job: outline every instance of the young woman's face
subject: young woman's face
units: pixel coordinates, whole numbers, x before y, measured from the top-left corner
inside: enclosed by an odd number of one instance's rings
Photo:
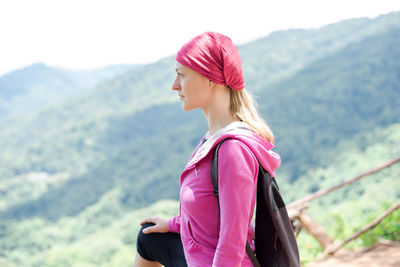
[[[182,102],[182,106],[183,110],[187,111],[192,110],[197,108],[201,108],[205,109],[210,103],[212,93],[208,78],[193,70],[183,65],[178,62],[175,64],[177,76],[172,86],[172,90],[176,90]]]

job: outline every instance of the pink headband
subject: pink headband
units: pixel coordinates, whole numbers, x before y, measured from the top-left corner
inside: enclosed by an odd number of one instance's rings
[[[182,46],[182,48],[177,52],[176,61],[198,72],[218,84],[226,85],[235,90],[241,90],[245,88],[243,77],[241,59],[237,48],[229,37],[216,32],[205,32],[202,34],[197,36]]]

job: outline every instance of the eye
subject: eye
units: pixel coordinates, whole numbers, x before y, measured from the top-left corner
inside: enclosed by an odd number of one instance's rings
[[[181,73],[177,73],[177,75],[181,77],[183,75]]]

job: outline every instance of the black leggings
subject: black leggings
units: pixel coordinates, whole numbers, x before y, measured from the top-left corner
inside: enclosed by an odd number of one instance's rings
[[[137,242],[136,247],[137,247],[137,251],[140,255],[143,258],[150,261],[157,261],[166,267],[187,267],[182,244],[179,234],[170,232],[166,233],[156,233],[144,234],[142,230],[150,226],[155,225],[151,223],[147,223],[143,225],[138,234]]]

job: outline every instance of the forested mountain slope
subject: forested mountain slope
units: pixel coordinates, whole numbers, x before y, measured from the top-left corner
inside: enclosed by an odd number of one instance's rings
[[[69,97],[80,94],[103,82],[129,70],[134,69],[138,65],[118,65],[110,66],[89,71],[73,71],[65,69],[47,66],[42,63],[35,63],[30,66],[10,72],[0,76],[0,121],[18,119],[52,105],[56,105]]]
[[[11,121],[1,125],[0,140],[1,153],[0,182],[4,192],[8,192],[11,185],[17,189],[12,201],[3,201],[0,216],[4,218],[24,218],[36,216],[57,220],[66,215],[73,216],[95,203],[109,190],[114,188],[122,190],[121,202],[128,208],[140,208],[162,198],[177,198],[179,190],[179,175],[192,151],[206,130],[206,123],[200,111],[182,112],[175,92],[169,89],[173,80],[174,58],[166,58],[155,63],[138,67],[68,100],[62,106],[50,108],[23,120]],[[399,121],[399,101],[400,45],[398,20],[400,16],[398,12],[376,18],[345,21],[316,30],[304,31],[285,31],[283,40],[304,40],[298,43],[298,54],[290,45],[287,55],[290,59],[281,66],[294,62],[298,55],[302,63],[282,74],[282,68],[275,69],[278,80],[270,79],[264,84],[249,71],[249,88],[256,96],[262,113],[276,135],[276,151],[281,155],[283,164],[277,173],[284,184],[295,181],[310,169],[321,166],[328,166],[335,155],[335,148],[340,140],[347,139],[362,147],[367,145],[362,136],[368,133],[375,127],[386,127]],[[265,47],[269,47],[280,33],[275,33],[248,46],[253,48],[246,51],[246,45],[242,46],[244,60],[249,69],[257,56],[264,55]],[[40,179],[46,183],[33,192],[22,186],[22,182]],[[263,66],[279,66],[285,52],[274,60],[266,58]],[[313,53],[303,51],[308,51],[307,38],[313,45]],[[310,38],[323,35],[327,41],[316,44],[319,38]],[[284,51],[284,46],[275,49]],[[274,73],[274,67],[267,72]],[[356,32],[357,27],[364,29]]]

